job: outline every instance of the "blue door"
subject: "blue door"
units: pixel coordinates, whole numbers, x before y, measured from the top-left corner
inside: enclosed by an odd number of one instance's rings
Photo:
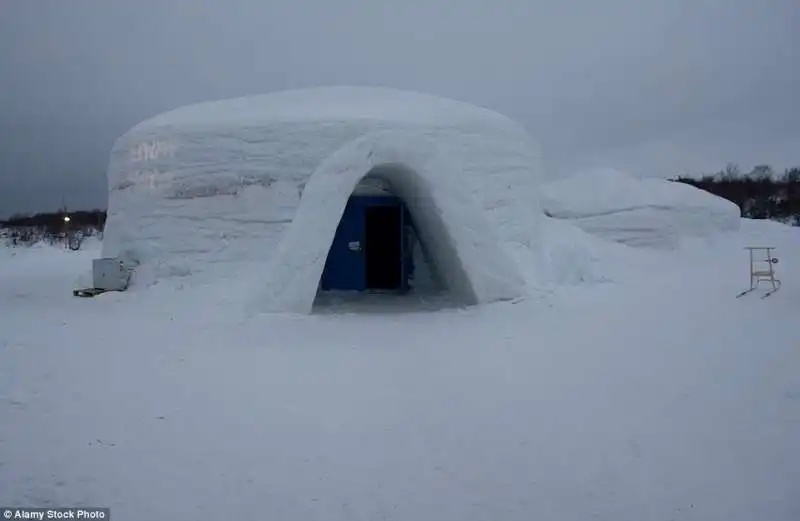
[[[366,264],[364,252],[365,222],[364,207],[352,198],[347,204],[339,224],[327,258],[321,280],[322,290],[340,290],[363,291],[366,286]]]

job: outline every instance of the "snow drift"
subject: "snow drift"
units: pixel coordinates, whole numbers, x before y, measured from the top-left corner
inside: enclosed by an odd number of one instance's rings
[[[677,245],[681,239],[688,237],[707,237],[722,232],[738,230],[740,223],[740,210],[735,204],[689,185],[657,179],[639,179],[612,169],[596,169],[582,172],[563,180],[543,185],[541,189],[541,203],[546,214],[559,219],[566,219],[587,232],[604,238],[632,246],[643,247],[671,248]]]
[[[524,129],[500,114],[463,103],[422,94],[385,89],[349,87],[329,87],[204,103],[173,110],[138,125],[115,142],[109,164],[109,208],[102,254],[107,257],[121,257],[138,266],[133,281],[140,287],[167,278],[213,281],[233,279],[248,286],[265,308],[274,311],[309,311],[317,290],[317,282],[347,198],[361,179],[378,171],[408,206],[439,272],[445,275],[448,288],[465,304],[512,298],[523,293],[530,267],[518,263],[512,251],[540,249],[538,224],[542,215],[536,191],[540,174],[538,151]]]

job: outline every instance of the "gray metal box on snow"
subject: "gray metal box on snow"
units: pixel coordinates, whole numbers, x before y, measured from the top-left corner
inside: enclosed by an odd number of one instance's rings
[[[115,258],[101,258],[93,260],[93,284],[94,288],[110,291],[121,291],[127,288],[130,273],[122,260]]]

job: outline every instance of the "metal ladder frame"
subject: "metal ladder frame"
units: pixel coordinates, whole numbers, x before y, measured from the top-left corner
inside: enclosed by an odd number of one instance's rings
[[[769,282],[773,288],[760,298],[766,298],[778,290],[781,285],[781,281],[775,277],[774,264],[778,263],[778,259],[773,257],[772,253],[775,247],[768,247],[761,246],[757,247],[744,247],[749,251],[750,267],[750,287],[736,296],[738,298],[747,294],[753,291],[759,287],[761,282]],[[755,253],[756,251],[765,252],[765,258],[756,258]],[[760,266],[766,262],[766,267]]]

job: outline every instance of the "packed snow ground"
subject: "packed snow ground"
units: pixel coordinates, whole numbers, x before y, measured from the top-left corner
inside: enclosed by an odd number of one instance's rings
[[[797,521],[800,510],[800,231],[776,223],[743,221],[741,231],[685,243],[675,252],[636,250],[616,244],[592,245],[598,282],[560,288],[525,301],[468,309],[417,313],[281,315],[245,316],[234,305],[237,289],[230,289],[230,304],[206,305],[203,294],[220,288],[181,289],[167,284],[136,292],[81,299],[70,296],[73,283],[100,249],[72,253],[44,247],[0,251],[0,505],[56,506],[85,505],[110,507],[115,521],[253,519],[288,520],[608,520]],[[783,288],[768,299],[732,297],[747,286],[747,258],[743,245],[776,245]]]

